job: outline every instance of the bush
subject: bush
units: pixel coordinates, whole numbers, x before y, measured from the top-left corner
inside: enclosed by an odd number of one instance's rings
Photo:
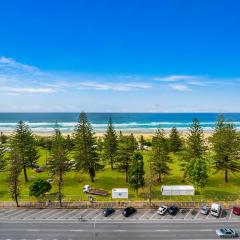
[[[33,196],[38,197],[42,195],[51,190],[52,186],[51,185],[48,181],[41,179],[39,179],[37,180],[31,184],[30,188],[29,186],[30,191],[29,192],[30,196]]]

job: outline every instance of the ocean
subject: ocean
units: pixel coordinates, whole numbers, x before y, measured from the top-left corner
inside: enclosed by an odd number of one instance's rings
[[[218,115],[218,113],[87,113],[88,118],[92,125],[95,132],[104,132],[107,126],[109,117],[112,117],[113,123],[116,130],[118,131],[146,133],[154,132],[158,126],[167,130],[175,126],[180,130],[187,130],[194,118],[198,118],[204,130],[207,131],[211,130],[214,126]],[[74,129],[79,117],[79,113],[0,113],[0,132],[10,132],[14,130],[18,121],[21,120],[25,121],[31,128],[33,132],[42,133],[49,133],[53,131],[57,121],[59,127],[63,133],[71,133]],[[239,130],[240,128],[240,113],[225,113],[224,115],[226,119],[231,119]]]

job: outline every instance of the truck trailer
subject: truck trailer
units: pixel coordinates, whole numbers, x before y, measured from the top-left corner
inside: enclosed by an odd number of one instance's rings
[[[161,187],[162,196],[163,195],[167,196],[171,196],[188,195],[194,195],[195,190],[193,186],[189,185],[172,185],[166,186],[167,185]]]

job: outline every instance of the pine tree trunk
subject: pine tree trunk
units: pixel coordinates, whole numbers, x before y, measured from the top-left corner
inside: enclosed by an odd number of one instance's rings
[[[113,166],[113,157],[111,156],[110,160],[111,158],[111,169],[113,170],[114,169]]]
[[[228,181],[228,171],[229,170],[225,169],[225,183],[229,182]]]
[[[58,187],[59,201],[60,207],[62,207],[62,186],[63,178],[62,173],[60,170],[59,180]]]
[[[16,196],[15,198],[16,206],[19,207],[18,197]]]
[[[26,167],[27,166],[23,165],[24,174],[25,180],[25,182],[28,182],[27,171],[26,172]]]
[[[125,171],[125,179],[127,183],[128,181],[128,168],[126,168]]]

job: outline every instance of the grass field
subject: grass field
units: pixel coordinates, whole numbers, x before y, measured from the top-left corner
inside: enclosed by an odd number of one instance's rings
[[[90,183],[89,176],[85,173],[77,173],[73,171],[68,172],[65,177],[64,189],[65,201],[78,201],[87,200],[87,195],[82,193],[82,187],[87,184],[91,184],[91,186],[95,188],[99,188],[108,190],[110,194],[109,197],[105,197],[95,196],[94,198],[99,201],[111,201],[111,189],[114,188],[129,187],[125,180],[125,174],[115,170],[111,170],[110,166],[106,166],[105,169],[97,173],[96,182],[94,183]],[[240,191],[240,174],[234,174],[236,175],[229,174],[229,183],[224,183],[224,178],[223,173],[214,174],[214,173],[209,166],[209,180],[207,185],[204,189],[200,190],[199,194],[193,197],[167,197],[161,196],[160,192],[161,184],[154,182],[153,187],[153,199],[158,200],[190,201],[195,200],[233,200],[237,199]],[[55,197],[56,187],[54,182],[51,192],[44,198],[37,199],[29,196],[29,185],[35,180],[39,178],[48,179],[50,178],[47,171],[40,173],[36,173],[33,169],[28,169],[29,183],[25,184],[23,173],[21,176],[21,194],[20,201],[33,201],[50,199],[54,201]],[[180,161],[177,155],[171,155],[173,161],[170,165],[171,170],[171,174],[165,178],[162,184],[167,185],[173,185],[189,184],[187,183],[182,183],[182,173],[180,169]],[[3,171],[0,175],[0,201],[11,201],[8,191],[8,185],[7,181],[8,173]],[[140,189],[138,197],[133,190],[129,188],[129,194],[130,200],[146,200],[146,195],[148,191],[147,186],[143,189]],[[41,149],[40,150],[41,156],[39,160],[39,166],[45,166],[46,162],[46,151]],[[144,151],[145,170],[147,176],[148,174],[148,167],[149,151]]]

